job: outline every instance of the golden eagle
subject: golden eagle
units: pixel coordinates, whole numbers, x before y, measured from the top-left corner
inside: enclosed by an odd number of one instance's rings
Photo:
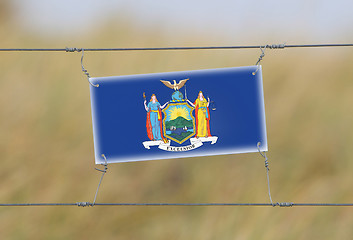
[[[160,80],[163,84],[169,88],[176,90],[178,90],[182,88],[189,79],[183,79],[182,81],[181,79],[177,85],[176,80],[173,80],[173,84],[168,81]]]

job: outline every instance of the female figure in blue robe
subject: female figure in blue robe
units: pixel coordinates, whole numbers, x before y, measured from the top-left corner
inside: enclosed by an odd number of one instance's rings
[[[162,107],[160,104],[157,99],[155,94],[153,94],[149,103],[146,105],[147,101],[145,99],[144,103],[145,109],[147,112],[147,117],[146,124],[147,134],[150,140],[156,141],[160,141],[161,140],[166,141],[162,134],[162,114],[161,109],[163,109],[169,102],[165,103]]]

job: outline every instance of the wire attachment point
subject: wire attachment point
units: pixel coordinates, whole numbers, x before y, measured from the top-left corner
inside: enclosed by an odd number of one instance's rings
[[[65,50],[67,52],[80,52],[84,49],[80,48],[74,48],[76,47],[72,48],[66,47]]]
[[[82,207],[93,206],[92,203],[88,202],[78,202],[75,204],[79,207]]]
[[[285,43],[281,44],[276,44],[261,46],[259,47],[261,51],[261,53],[258,60],[255,65],[257,65],[257,67],[256,71],[251,74],[255,76],[258,71],[260,67],[260,63],[264,57],[265,56],[265,52],[266,48],[273,49],[284,49],[286,47]]]
[[[261,53],[258,60],[255,65],[257,66],[257,67],[256,71],[252,73],[252,75],[256,75],[256,74],[260,68],[260,63],[265,55],[265,51],[268,46],[269,45],[265,45],[263,49],[261,45],[260,47]]]
[[[108,168],[107,166],[108,166],[107,160],[104,154],[100,155],[104,158],[105,162],[106,163],[102,164],[104,167],[103,171],[102,169],[95,168],[96,170],[102,172],[106,173]]]
[[[90,85],[92,85],[94,87],[99,87],[99,84],[93,84],[90,80],[90,75],[86,69],[84,68],[83,63],[84,54],[84,50],[83,48],[79,50],[82,51],[81,62],[81,68],[83,72],[87,77],[87,79]]]
[[[282,43],[284,44],[277,44],[267,45],[267,48],[274,49],[283,49],[287,46],[285,44],[287,43]]]
[[[282,202],[280,203],[276,203],[277,206],[282,207],[291,207],[295,204],[292,202]]]

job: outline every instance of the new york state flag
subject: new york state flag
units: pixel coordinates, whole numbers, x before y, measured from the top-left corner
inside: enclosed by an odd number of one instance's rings
[[[264,99],[261,67],[255,66],[187,71],[180,72],[159,73],[109,77],[89,78],[93,84],[99,84],[99,87],[90,86],[95,157],[96,164],[105,163],[102,154],[106,156],[108,163],[191,157],[242,153],[258,151],[257,144],[261,142],[260,151],[267,151],[267,144]]]

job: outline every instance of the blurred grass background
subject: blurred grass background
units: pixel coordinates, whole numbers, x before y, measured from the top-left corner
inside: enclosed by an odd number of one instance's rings
[[[80,53],[32,53],[0,52],[1,75],[0,82],[0,151],[1,157],[0,184],[0,198],[2,203],[50,202],[67,202],[92,201],[101,174],[94,170],[93,140],[90,107],[89,86],[80,68]],[[351,149],[353,142],[353,80],[353,48],[324,48],[320,49],[292,49],[267,51],[263,63],[263,74],[270,166],[272,196],[275,202],[319,202],[342,203],[353,201],[353,191]],[[89,208],[67,207],[1,207],[0,212],[0,239],[350,239],[353,233],[353,217],[351,208],[305,207],[283,208],[245,207],[99,207]],[[268,202],[266,177],[263,158],[257,153],[215,157],[114,164],[110,165],[98,195],[97,202]],[[92,76],[107,76],[254,65],[260,54],[259,50],[228,50],[222,51],[121,52],[85,53],[84,65]],[[0,25],[1,47],[126,47],[171,46],[159,28],[152,32],[141,32],[127,16],[115,19],[100,28],[74,39],[42,37],[16,28],[11,19],[11,12],[6,4],[2,4],[0,10]],[[191,34],[179,35],[171,44],[181,46],[218,45],[223,41],[212,35],[200,36]],[[261,41],[253,44],[265,44]]]

